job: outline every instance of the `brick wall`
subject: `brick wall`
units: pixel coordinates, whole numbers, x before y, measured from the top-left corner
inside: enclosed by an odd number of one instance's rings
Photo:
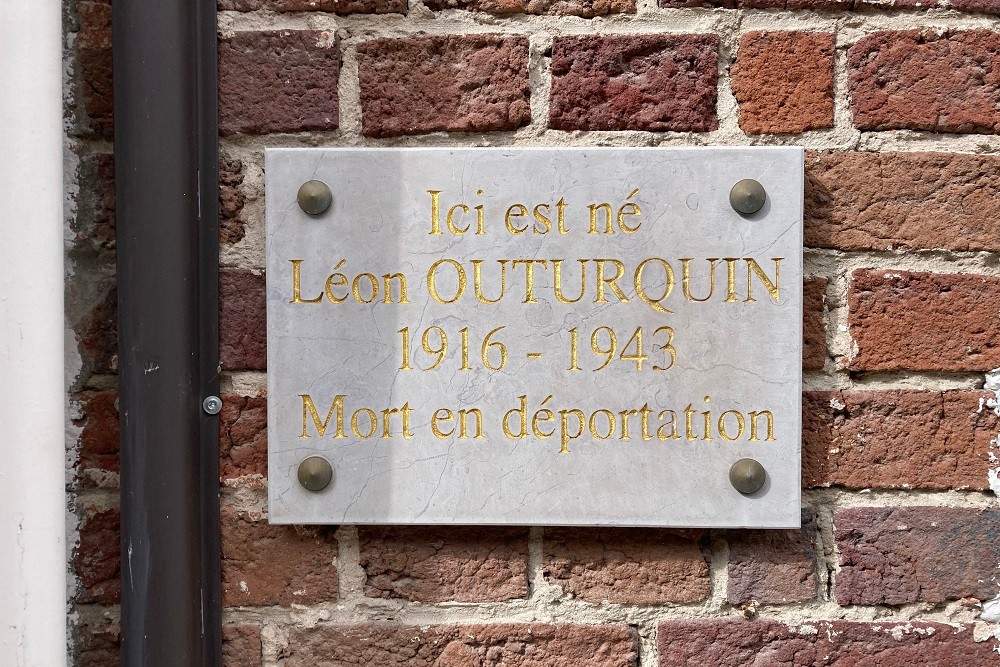
[[[1000,366],[1000,42],[995,0],[562,0],[249,0],[247,0],[220,0],[220,88],[224,408],[222,415],[223,577],[226,665],[596,666],[886,664],[957,665],[999,664],[1000,527],[994,440],[1000,430],[990,372]],[[596,146],[805,145],[806,161],[803,507],[801,531],[761,531],[605,529],[279,527],[266,524],[266,458],[263,197],[264,146]],[[67,104],[72,192],[68,317],[78,336],[79,374],[70,392],[76,522],[75,664],[117,665],[119,587],[115,384],[114,203],[112,162],[109,5],[98,0],[67,0]]]

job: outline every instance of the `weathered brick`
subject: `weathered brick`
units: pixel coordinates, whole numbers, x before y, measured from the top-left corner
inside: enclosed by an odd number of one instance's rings
[[[93,373],[110,374],[116,372],[118,363],[117,354],[117,288],[112,284],[104,293],[99,295],[89,311],[74,327],[82,358],[88,370]]]
[[[930,9],[943,6],[943,0],[848,0],[812,0],[787,0],[786,9],[829,9],[836,10],[844,8],[849,4],[849,8],[857,10],[871,9],[880,10],[903,9]]]
[[[931,8],[940,5],[940,0],[659,0],[659,6],[663,8],[693,8],[697,7],[735,9],[771,9],[825,11],[846,11],[871,7],[882,10],[895,9]]]
[[[365,593],[368,597],[404,599],[425,602],[488,602],[527,597],[527,528],[455,527],[437,527],[394,527],[388,528],[366,527],[360,529],[360,563],[367,576]]]
[[[795,133],[833,126],[833,91],[834,35],[828,33],[755,31],[744,34],[740,39],[738,54],[731,70],[733,92],[739,104],[739,126],[749,134],[775,133]]]
[[[766,530],[732,531],[728,537],[730,557],[728,568],[727,596],[730,603],[738,605],[753,600],[763,604],[776,604],[808,601],[816,598],[817,588],[815,549],[817,525],[814,511],[808,507],[802,509],[802,528],[797,530]]]
[[[941,34],[931,31],[910,30],[874,33],[860,40],[848,50],[849,92],[855,125],[862,130],[904,129],[967,133],[995,133],[1000,131],[1000,34],[985,29]]]
[[[75,570],[80,582],[81,588],[76,600],[81,603],[115,604],[119,601],[121,588],[120,573],[120,513],[118,509],[101,510],[85,512],[81,519],[79,541],[75,555]]]
[[[952,8],[959,11],[988,13],[995,14],[1000,13],[1000,0],[950,0],[949,5]]]
[[[995,156],[943,153],[905,153],[809,152],[806,161],[805,208],[805,246],[847,250],[942,249],[963,251],[1000,250],[1000,158]]]
[[[868,665],[922,665],[942,667],[995,664],[1000,641],[993,639],[977,643],[973,638],[973,626],[922,622],[894,623],[890,621],[867,623],[842,621],[826,622],[806,622],[796,628],[771,620],[746,621],[729,619],[663,621],[658,627],[657,639],[660,667],[764,667],[800,667],[826,665],[841,667]]]
[[[220,477],[223,481],[236,479],[257,474],[263,481],[267,474],[267,431],[266,396],[251,397],[234,394],[222,395],[223,407],[219,415],[220,421]]]
[[[220,242],[224,244],[235,244],[245,237],[245,223],[241,216],[246,201],[240,189],[244,179],[243,165],[240,160],[221,156],[219,167],[220,176],[219,191]]]
[[[473,665],[501,665],[505,667],[638,667],[638,634],[627,626],[619,624],[588,625],[572,624],[553,625],[539,623],[521,624],[401,626],[385,622],[350,626],[322,625],[310,628],[297,627],[289,632],[289,643],[283,654],[285,667],[312,667],[316,665],[400,667],[467,667]]]
[[[259,624],[247,623],[243,624],[227,624],[222,626],[222,667],[260,667],[262,660],[262,645],[260,633],[261,629]]]
[[[119,415],[115,403],[118,393],[114,391],[94,391],[80,393],[78,397],[82,410],[82,418],[75,423],[82,428],[79,443],[79,456],[78,465],[84,485],[108,486],[115,487],[119,470]]]
[[[437,11],[449,9],[458,9],[483,12],[499,15],[527,14],[534,15],[559,15],[578,16],[586,18],[624,13],[635,13],[636,7],[635,0],[428,0],[424,3],[431,9]]]
[[[379,137],[419,134],[440,131],[467,132],[486,132],[516,129],[530,122],[528,64],[528,39],[520,36],[482,35],[453,36],[371,40],[358,46],[358,55],[363,134]]]
[[[868,371],[885,370],[941,371],[986,371],[1000,366],[1000,278],[976,275],[916,273],[903,271],[859,269],[853,272],[848,294],[850,334],[856,351],[849,363],[852,369]]]
[[[562,130],[629,130],[706,132],[716,128],[717,77],[719,38],[715,35],[628,35],[624,36],[576,36],[556,37],[553,42],[550,108],[550,126]]]
[[[244,514],[225,507],[222,511],[222,601],[224,606],[260,606],[302,604],[306,605],[334,601],[338,598],[338,575],[335,563],[338,547],[333,528],[327,527],[306,527],[282,525],[270,525],[264,520],[256,521]]]
[[[81,123],[88,131],[109,139],[113,133],[113,78],[112,67],[111,4],[107,2],[80,0],[76,5],[79,27],[75,43],[77,51],[77,66],[79,81],[77,98],[78,104],[77,110],[82,112]]]
[[[335,13],[341,15],[370,13],[375,14],[396,13],[404,15],[407,11],[407,0],[218,0],[218,10],[247,11],[265,10],[281,12],[318,11]]]
[[[883,10],[909,8],[932,8],[941,3],[937,0],[778,0],[659,0],[659,6],[663,8],[687,8],[700,7],[734,9],[774,9],[793,10],[838,11],[861,9],[873,7]]]
[[[97,48],[110,49],[112,45],[112,13],[110,0],[78,0],[74,3],[78,21],[75,43],[80,48]]]
[[[827,356],[824,318],[825,314],[825,294],[828,282],[826,278],[810,276],[805,278],[804,284],[803,303],[803,370],[822,370]]]
[[[240,133],[256,134],[338,129],[339,123],[338,85],[341,60],[338,38],[326,31],[283,31],[240,32],[221,40],[218,48],[219,74],[219,128],[223,135]]]
[[[79,667],[120,667],[120,623],[116,613],[111,610],[92,607],[78,608],[75,614],[75,623],[72,629],[75,658],[72,664]]]
[[[840,570],[836,575],[835,596],[839,604],[879,604],[896,605],[918,602],[938,603],[970,597],[986,600],[996,596],[1000,579],[1000,510],[936,507],[867,507],[837,510],[834,515],[836,545],[840,554]]]
[[[976,391],[921,391],[882,390],[878,391],[830,391],[805,393],[803,408],[803,486],[841,486],[853,489],[914,489],[935,490],[958,489],[987,490],[990,461],[990,442],[1000,430],[1000,421],[992,411],[981,406],[987,394]]]
[[[266,309],[265,276],[245,269],[226,268],[219,271],[220,309],[220,359],[222,367],[227,370],[266,370]]]
[[[655,604],[673,602],[696,602],[707,598],[711,588],[707,559],[699,548],[700,531],[673,531],[654,529],[594,529],[552,528],[545,531],[545,552],[543,566],[548,581],[562,587],[565,592],[585,601],[595,603],[609,602],[614,603]]]
[[[81,159],[79,173],[80,190],[77,199],[77,214],[73,222],[77,247],[90,246],[103,249],[113,249],[115,245],[115,200],[114,157],[110,154],[95,154]]]

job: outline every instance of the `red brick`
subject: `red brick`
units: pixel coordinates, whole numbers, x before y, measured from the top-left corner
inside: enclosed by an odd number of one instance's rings
[[[586,18],[624,13],[634,14],[636,10],[635,0],[426,0],[425,5],[435,11],[454,9],[483,12],[499,15],[525,14],[534,15],[561,15],[578,16]]]
[[[99,48],[110,49],[112,45],[112,14],[110,0],[77,0],[75,4],[78,21],[76,40],[76,45],[81,48]]]
[[[338,600],[338,577],[336,565],[338,547],[333,528],[270,525],[264,520],[256,521],[225,507],[222,511],[222,601],[224,606],[262,606],[299,604],[308,605]]]
[[[730,558],[728,568],[727,598],[731,604],[738,605],[753,600],[763,604],[777,604],[808,601],[817,598],[817,588],[815,550],[817,529],[815,515],[811,508],[802,508],[802,528],[797,530],[764,530],[732,531],[728,537]]]
[[[83,392],[78,396],[82,409],[82,418],[76,424],[82,427],[79,443],[79,455],[78,466],[85,485],[109,486],[109,476],[116,481],[119,470],[119,415],[115,403],[118,393],[114,391]],[[110,485],[116,487],[116,483]]]
[[[223,408],[220,414],[220,476],[222,480],[233,480],[247,476],[259,475],[261,479],[266,479],[267,471],[267,430],[266,397],[249,397],[236,394],[226,394],[222,396]]]
[[[86,512],[81,519],[79,542],[75,555],[75,568],[81,587],[76,601],[82,603],[114,604],[120,600],[120,513],[118,509],[103,510]]]
[[[266,369],[266,307],[265,276],[245,269],[227,268],[219,270],[220,307],[220,359],[222,367],[227,370],[252,370],[261,371]]]
[[[546,529],[544,538],[545,550],[543,565],[547,580],[562,587],[566,593],[583,600],[597,604],[607,601],[613,603],[650,604],[677,602],[697,602],[707,598],[711,590],[708,562],[699,547],[700,531],[673,531],[654,529],[586,529],[553,528]]]
[[[116,372],[118,363],[117,354],[117,290],[113,283],[103,293],[96,294],[96,299],[89,311],[74,327],[79,347],[86,371],[99,374],[112,374]]]
[[[280,12],[319,11],[330,12],[342,15],[367,13],[374,14],[396,13],[404,15],[407,11],[407,0],[219,0],[218,5],[219,10],[246,11],[266,10]]]
[[[755,31],[744,34],[740,39],[738,55],[731,69],[733,91],[739,105],[739,126],[749,134],[775,133],[795,133],[833,126],[833,91],[834,35],[826,33],[794,32],[765,32]]]
[[[835,581],[835,594],[838,604],[875,604],[896,605],[919,602],[938,603],[970,597],[986,600],[996,596],[999,584],[1000,542],[1000,510],[935,507],[866,507],[837,510],[834,515],[835,537],[840,557],[840,568]]]
[[[834,391],[805,393],[803,409],[803,486],[840,486],[852,489],[906,489],[939,490],[955,489],[988,490],[990,442],[1000,430],[1000,421],[991,410],[981,407],[986,394],[978,391]]]
[[[461,667],[493,665],[508,667],[638,667],[638,633],[623,624],[586,625],[570,624],[554,625],[538,623],[518,624],[402,626],[386,622],[347,626],[321,625],[310,628],[297,627],[290,631],[288,646],[283,652],[284,667],[313,667],[321,664],[342,667]]]
[[[788,0],[785,4],[787,9],[814,9],[823,10],[827,9],[834,10],[849,8],[853,10],[859,10],[872,9],[876,10],[897,9],[929,9],[942,6],[941,0],[852,0],[844,0]]]
[[[262,645],[260,633],[261,628],[258,624],[248,623],[244,624],[228,624],[222,626],[222,667],[259,667],[262,663]]]
[[[959,11],[974,12],[978,12],[994,14],[1000,13],[1000,0],[950,0],[949,5],[952,8]]]
[[[848,50],[849,90],[855,126],[863,130],[903,129],[969,133],[995,133],[1000,130],[1000,34],[985,30],[976,30],[938,35],[932,31],[909,30],[876,33],[863,38]]]
[[[358,52],[363,134],[376,137],[419,134],[440,131],[465,132],[483,132],[513,130],[530,123],[527,37],[518,36],[483,35],[454,36],[372,40],[359,45]]]
[[[805,208],[805,246],[848,250],[939,249],[963,251],[1000,250],[1000,158],[994,156],[942,153],[893,153],[809,152],[806,161]]]
[[[820,277],[806,277],[804,283],[803,306],[803,368],[808,371],[823,370],[827,356],[824,318],[825,314],[825,294],[828,282],[826,278]]]
[[[852,10],[873,7],[881,9],[930,8],[939,4],[934,0],[890,0],[886,2],[879,0],[659,0],[659,6],[663,8],[684,8],[701,7],[735,9],[770,9],[836,11]]]
[[[71,664],[80,667],[120,667],[120,624],[116,611],[94,607],[76,607],[75,612],[75,622],[72,628],[75,659]]]
[[[664,8],[689,8],[764,9],[803,10],[818,11],[848,11],[872,8],[881,10],[902,9],[925,9],[941,6],[941,0],[659,0],[659,7]]]
[[[113,89],[111,19],[112,14],[110,3],[83,0],[76,3],[79,28],[76,38],[77,59],[76,66],[79,81],[77,92],[78,111],[82,111],[81,124],[90,131],[108,139],[113,133]]]
[[[341,61],[338,39],[328,31],[288,31],[239,32],[221,40],[218,48],[219,70],[219,128],[223,135],[240,133],[255,134],[337,129],[339,124],[338,84]]]
[[[360,529],[360,563],[367,575],[365,596],[379,598],[397,598],[425,602],[485,602],[527,597],[527,528],[457,527],[396,527],[386,528],[364,527]]]
[[[772,620],[747,621],[727,619],[663,621],[658,628],[659,667],[800,667],[826,665],[841,667],[888,665],[923,665],[939,667],[960,667],[995,664],[1000,643],[993,639],[981,642],[973,641],[973,625],[916,622],[898,623],[889,622],[865,623],[843,621],[825,622],[807,622],[795,628]]]
[[[1000,365],[1000,278],[976,275],[916,273],[897,271],[859,269],[853,272],[848,295],[850,334],[856,347],[850,366],[853,370],[874,371],[897,370],[930,371],[988,371]]]
[[[562,130],[628,130],[705,132],[716,128],[717,77],[719,38],[715,35],[630,35],[626,36],[577,36],[557,37],[553,40],[550,127]]]
[[[220,174],[219,194],[220,242],[224,244],[235,244],[245,237],[245,222],[241,216],[246,201],[240,189],[244,179],[243,165],[240,160],[221,156],[219,168]]]

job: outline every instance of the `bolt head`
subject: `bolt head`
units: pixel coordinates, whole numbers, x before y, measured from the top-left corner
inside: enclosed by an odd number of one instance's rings
[[[330,208],[332,201],[332,193],[328,185],[319,180],[311,180],[304,183],[299,189],[297,195],[297,200],[300,207],[303,211],[312,216],[318,216],[325,212]]]
[[[733,486],[741,493],[745,495],[749,495],[755,493],[761,489],[766,481],[767,475],[763,466],[755,460],[747,458],[739,460],[732,465],[730,472],[730,480]]]
[[[203,404],[203,408],[206,413],[212,415],[218,414],[222,408],[222,400],[216,396],[209,396],[204,399]]]
[[[298,479],[301,485],[306,489],[313,492],[319,492],[326,488],[331,482],[333,478],[333,468],[329,461],[323,457],[319,456],[310,456],[303,460],[299,465],[297,473]]]
[[[766,192],[763,187],[758,181],[751,179],[745,179],[736,183],[733,187],[730,193],[730,201],[732,208],[742,215],[751,215],[756,213],[762,209],[766,200]]]

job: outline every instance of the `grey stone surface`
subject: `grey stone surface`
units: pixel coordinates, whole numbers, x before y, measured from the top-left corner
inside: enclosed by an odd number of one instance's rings
[[[269,517],[275,523],[498,524],[747,527],[798,527],[800,518],[800,488],[803,156],[800,148],[684,149],[275,149],[266,151]],[[769,476],[762,490],[744,497],[730,485],[729,466],[745,456],[761,461]],[[761,212],[745,218],[730,208],[729,189],[743,178],[758,179],[768,193]],[[323,455],[334,465],[334,480],[321,493],[308,492],[297,483],[297,465],[309,455]],[[333,191],[333,205],[321,216],[308,216],[296,205],[297,188],[309,179],[323,180]],[[525,395],[528,436],[521,438],[504,435],[503,415],[518,406]],[[448,336],[448,350],[439,366],[423,348],[423,332],[437,326]],[[591,335],[600,327],[610,327],[617,336],[617,352],[609,363],[592,349]],[[459,287],[454,263],[441,264],[435,276],[440,302],[429,297],[428,270],[440,259],[455,260],[466,272],[465,293],[449,304]],[[666,259],[675,275],[672,291],[654,307],[667,284],[662,263],[646,262],[642,275],[647,301],[637,295],[634,272],[648,258]],[[498,370],[487,369],[481,354],[485,336],[500,327],[489,341],[506,347],[506,363]],[[553,288],[554,259],[562,259],[564,299],[579,295],[581,265],[586,272],[584,295],[576,304],[558,301]],[[590,416],[601,409],[614,413],[614,434],[603,440],[589,432]],[[501,260],[506,260],[506,293],[496,304],[476,300],[474,260],[481,260],[484,301],[500,295]],[[773,281],[776,258],[781,258],[777,303],[744,258],[753,258]],[[328,277],[374,275],[380,294],[371,302],[371,278],[358,279],[358,299],[334,277],[326,297]],[[466,438],[458,437],[458,409],[482,411],[482,438],[474,438],[476,418],[470,413]],[[607,202],[614,213],[611,233],[604,233],[604,208],[595,209],[599,233],[590,233],[589,205]],[[604,300],[598,299],[598,259],[608,280],[621,262],[625,270],[616,284],[626,302],[605,281]],[[398,278],[386,303],[383,275],[405,275],[407,303],[400,303]],[[351,428],[352,414],[365,407],[377,415],[376,436],[367,438],[369,415],[358,411],[358,435]],[[470,209],[453,220],[461,235],[448,231],[447,209],[461,201]],[[432,190],[440,193],[440,234],[432,234]],[[456,416],[437,424],[449,437],[434,436],[431,420],[442,407]],[[311,397],[320,425],[335,406],[323,437],[301,396]],[[561,431],[578,432],[576,409],[584,414],[584,434],[562,445]],[[319,301],[293,304],[294,259],[299,261],[300,298]],[[510,218],[517,235],[505,225],[505,211],[520,202],[528,215]],[[409,370],[401,369],[403,328],[409,329]],[[642,369],[633,358],[636,328],[643,331]],[[616,216],[629,201],[638,205],[642,216],[624,215],[622,230]],[[533,294],[526,294],[526,263],[513,260],[534,260]],[[692,300],[685,297],[683,266],[690,257]],[[578,370],[570,370],[573,328],[578,334]],[[337,395],[343,395],[344,437],[338,437]],[[468,370],[462,370],[462,329],[468,328]],[[709,265],[716,257],[714,294],[707,302]],[[660,327],[672,327],[676,362],[662,346],[670,335]],[[717,422],[724,411],[739,411],[724,418],[729,440],[722,438]],[[608,414],[596,413],[597,435],[608,429]],[[564,199],[564,233],[558,232],[557,201]],[[520,435],[520,415],[509,416],[510,436]],[[533,213],[536,204],[552,220],[551,231]],[[502,352],[493,344],[487,361],[498,368]],[[704,411],[711,411],[711,440],[704,439]],[[773,413],[774,440],[766,440],[768,419],[763,410]],[[407,405],[410,438],[402,433],[403,404]],[[672,437],[667,409],[677,413],[676,439]],[[595,343],[606,350],[610,335],[602,328]],[[432,350],[440,346],[436,328],[425,341]],[[483,205],[483,234],[476,234],[478,205]],[[735,276],[732,297],[726,285],[730,266]],[[757,442],[749,439],[752,421],[758,423]],[[390,436],[381,438],[387,408]],[[755,301],[746,301],[749,275]]]

